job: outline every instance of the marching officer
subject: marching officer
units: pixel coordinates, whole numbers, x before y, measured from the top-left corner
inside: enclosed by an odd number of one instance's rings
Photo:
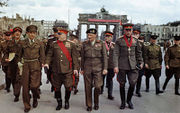
[[[140,28],[133,28],[133,36],[138,39],[139,43],[140,41],[140,46],[141,48],[143,60],[144,60],[144,37],[145,36],[141,35],[141,31]],[[141,86],[142,76],[143,78],[144,72],[144,65],[142,69],[139,69],[139,74],[136,86],[136,93],[138,97],[141,97],[142,96],[140,92]]]
[[[52,83],[55,89],[55,97],[58,103],[56,110],[60,110],[62,107],[61,87],[63,84],[65,87],[65,109],[69,109],[69,101],[71,93],[71,91],[73,83],[73,73],[76,75],[78,75],[78,70],[77,72],[78,64],[77,57],[77,53],[75,45],[71,42],[67,40],[67,35],[68,31],[66,29],[62,28],[58,28],[58,31],[57,36],[58,40],[53,42],[48,51],[46,59],[46,63],[45,66],[48,67],[52,62],[52,70],[53,74]]]
[[[124,33],[124,35],[116,40],[113,54],[114,70],[114,71],[117,75],[117,79],[120,85],[120,90],[121,104],[120,109],[125,109],[126,104],[125,103],[127,102],[129,108],[132,109],[134,108],[132,103],[131,101],[133,94],[136,82],[138,78],[138,73],[137,66],[139,65],[141,69],[143,64],[142,58],[142,54],[140,44],[138,40],[132,36],[133,28],[133,24],[129,23],[123,25]],[[125,96],[125,92],[126,74],[130,83],[127,95],[127,101],[125,97]]]
[[[173,77],[174,74],[175,78],[175,95],[180,95],[179,90],[178,92],[179,86],[180,70],[180,36],[174,36],[174,45],[168,48],[165,54],[164,60],[165,58],[166,74],[166,78],[165,82],[163,86],[163,90],[165,90],[169,80]]]
[[[103,42],[104,41],[97,40],[97,30],[93,28],[91,28],[86,31],[88,39],[87,41],[83,42],[81,53],[81,74],[85,75],[84,76],[85,90],[86,101],[87,111],[92,111],[92,89],[94,86],[94,109],[97,110],[99,109],[99,96],[103,82],[103,75],[107,74],[107,57],[106,48]]]
[[[151,35],[150,43],[151,43],[150,45],[146,47],[145,54],[145,66],[146,70],[145,74],[146,78],[146,92],[149,92],[149,80],[152,74],[155,80],[156,92],[157,96],[159,93],[163,93],[164,92],[160,90],[160,86],[159,79],[161,75],[161,71],[162,59],[162,54],[160,46],[156,44],[156,40],[158,36],[156,35]]]
[[[113,52],[115,44],[116,43],[112,42],[113,37],[113,33],[109,31],[105,31],[105,41],[104,41],[107,53],[108,63],[108,70],[106,80],[106,82],[108,90],[108,99],[113,100],[114,100],[114,97],[112,96],[113,90],[113,83],[114,71],[113,67],[114,69],[113,60]],[[101,90],[103,90],[104,85],[104,81],[103,83],[103,87],[102,85]],[[104,76],[103,76],[104,78],[106,77]]]
[[[13,30],[12,35],[12,39],[11,46],[8,46],[7,49],[9,57],[11,54],[12,56],[11,58],[7,58],[6,61],[9,62],[9,66],[8,67],[9,73],[11,77],[11,81],[13,86],[13,90],[15,98],[14,97],[14,102],[18,102],[19,100],[20,93],[21,87],[21,74],[20,76],[18,65],[19,53],[21,49],[20,41],[22,30],[20,27],[15,27]]]
[[[23,97],[24,109],[25,107],[24,112],[29,112],[30,108],[31,110],[30,99],[30,93],[29,95],[30,89],[33,95],[33,108],[36,108],[38,104],[38,103],[37,99],[40,98],[39,92],[38,90],[40,86],[41,76],[41,70],[43,63],[44,65],[45,57],[44,44],[39,40],[37,38],[37,26],[33,25],[31,25],[26,28],[26,39],[21,41],[21,47],[19,63],[23,63],[22,81],[23,91]]]
[[[11,81],[11,77],[9,73],[11,72],[8,70],[9,62],[5,60],[8,59],[9,55],[7,50],[8,46],[12,46],[12,32],[10,31],[5,31],[4,34],[4,39],[6,40],[1,43],[1,48],[2,54],[3,54],[1,63],[2,65],[2,69],[5,74],[5,80],[6,86],[5,90],[9,93],[10,91],[10,87],[12,82]]]

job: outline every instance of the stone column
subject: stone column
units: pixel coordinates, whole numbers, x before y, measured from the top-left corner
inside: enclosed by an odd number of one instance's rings
[[[95,28],[97,31],[97,37],[99,40],[98,31],[98,24],[95,24]]]
[[[78,27],[78,33],[77,34],[80,41],[81,39],[81,24],[79,24]]]
[[[106,26],[106,31],[110,31],[110,25],[108,23]]]

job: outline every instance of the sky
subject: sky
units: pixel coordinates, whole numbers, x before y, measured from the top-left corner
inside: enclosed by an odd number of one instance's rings
[[[78,20],[77,20],[79,12],[80,13],[91,13],[93,14],[99,12],[103,5],[105,9],[111,14],[119,15],[123,14],[124,15],[128,15],[128,19],[133,21],[131,22],[134,23],[139,23],[144,24],[144,23],[156,25],[165,24],[168,22],[176,21],[180,20],[180,0],[9,0],[9,3],[8,1],[9,6],[7,7],[0,8],[0,11],[2,11],[5,13],[0,14],[0,17],[5,16],[11,17],[17,13],[24,17],[29,17],[34,18],[37,20],[46,20],[48,21],[63,20],[70,24],[69,25],[71,29],[72,29],[76,28],[78,24]],[[68,11],[69,13],[69,22],[68,19]]]

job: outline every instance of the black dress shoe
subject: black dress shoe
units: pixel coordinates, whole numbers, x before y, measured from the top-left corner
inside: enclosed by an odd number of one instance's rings
[[[114,97],[112,95],[108,95],[108,99],[110,100],[114,100]]]
[[[33,108],[36,108],[38,106],[38,102],[36,98],[34,101],[33,99]]]
[[[18,102],[19,101],[19,97],[15,97],[14,100],[14,102]]]
[[[133,105],[131,101],[128,101],[127,103],[129,108],[132,109],[134,109]]]
[[[92,111],[92,107],[87,107],[87,111]]]
[[[125,105],[126,107],[125,103],[122,103],[120,107],[120,109],[125,109]]]
[[[96,104],[94,107],[94,110],[98,110],[99,108],[98,104],[97,106]]]
[[[7,91],[8,94],[10,91],[10,89],[6,89]]]
[[[25,108],[24,111],[26,113],[28,113],[30,110],[30,108]]]
[[[138,97],[141,97],[142,96],[141,93],[136,93]]]
[[[180,93],[179,92],[175,92],[175,95],[179,95],[180,97]]]
[[[161,90],[157,91],[156,90],[156,95],[161,94],[159,93],[163,93],[163,91],[159,91]]]
[[[65,109],[69,109],[69,101],[65,101]]]
[[[149,92],[149,89],[144,90],[147,92]]]
[[[62,106],[62,104],[58,104],[58,107],[57,105],[56,110],[61,110]]]
[[[76,95],[78,91],[77,88],[76,90],[75,88],[74,95]]]

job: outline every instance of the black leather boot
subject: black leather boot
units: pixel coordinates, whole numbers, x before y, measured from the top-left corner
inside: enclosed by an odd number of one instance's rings
[[[71,91],[66,90],[65,95],[65,107],[63,108],[68,109],[69,109],[69,101],[71,93]]]
[[[62,106],[62,99],[61,98],[57,98],[57,102],[58,104],[56,108],[56,110],[61,110]]]
[[[134,90],[134,86],[130,86],[128,90],[127,98],[127,102],[128,106],[130,109],[134,109],[133,105],[131,101],[133,94]]]
[[[156,81],[155,79],[156,91],[156,95],[161,94],[159,93],[163,93],[164,92],[160,90],[160,86],[159,79],[157,79]]]
[[[180,94],[178,90],[179,88],[179,79],[175,79],[175,95],[179,95],[180,97]]]
[[[126,104],[125,103],[125,87],[120,87],[120,92],[121,104],[120,109],[125,109]]]

